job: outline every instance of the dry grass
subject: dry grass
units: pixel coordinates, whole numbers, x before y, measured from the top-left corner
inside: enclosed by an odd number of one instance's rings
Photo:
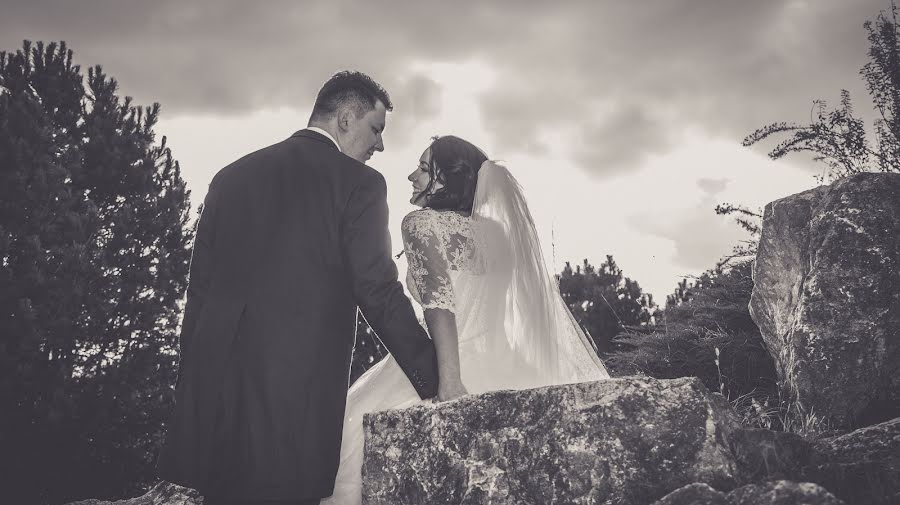
[[[832,426],[828,419],[815,413],[814,408],[807,409],[798,401],[783,398],[780,392],[777,396],[761,395],[751,392],[739,396],[730,402],[744,425],[755,428],[760,428],[793,433],[808,438],[815,438],[824,433],[832,431]]]

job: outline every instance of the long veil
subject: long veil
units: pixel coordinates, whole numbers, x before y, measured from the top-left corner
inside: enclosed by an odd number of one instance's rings
[[[496,284],[491,291],[506,299],[495,306],[502,314],[502,331],[506,339],[504,348],[513,354],[536,375],[530,385],[546,385],[590,381],[610,377],[598,356],[595,348],[572,315],[561,296],[556,279],[548,273],[533,220],[520,185],[506,167],[489,160],[479,168],[472,218],[475,234],[475,260],[485,274],[483,281]]]

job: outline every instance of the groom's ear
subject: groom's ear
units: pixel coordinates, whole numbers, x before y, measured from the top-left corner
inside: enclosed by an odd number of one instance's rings
[[[337,125],[339,130],[343,132],[348,132],[349,128],[352,111],[347,107],[339,108],[337,112]]]

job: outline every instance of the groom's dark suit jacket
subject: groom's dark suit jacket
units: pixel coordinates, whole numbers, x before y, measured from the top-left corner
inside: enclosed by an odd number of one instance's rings
[[[339,152],[331,141],[318,133],[303,129],[286,140],[248,155],[219,171],[210,185],[195,238],[181,339],[181,360],[175,407],[159,462],[160,478],[199,490],[202,494],[236,499],[293,500],[330,496],[338,464],[350,364],[355,335],[357,305],[424,399],[437,394],[437,369],[434,346],[417,321],[409,300],[405,297],[391,255],[385,180],[377,171]]]

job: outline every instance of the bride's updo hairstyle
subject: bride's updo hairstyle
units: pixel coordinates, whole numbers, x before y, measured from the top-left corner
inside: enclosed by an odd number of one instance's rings
[[[431,158],[428,168],[430,181],[424,192],[428,197],[425,206],[436,210],[450,210],[463,212],[468,215],[472,210],[478,174],[481,165],[487,160],[487,156],[476,146],[467,141],[455,136],[444,136],[442,137],[433,137],[433,141],[429,148],[431,153]],[[435,181],[439,181],[444,186],[432,192]]]

